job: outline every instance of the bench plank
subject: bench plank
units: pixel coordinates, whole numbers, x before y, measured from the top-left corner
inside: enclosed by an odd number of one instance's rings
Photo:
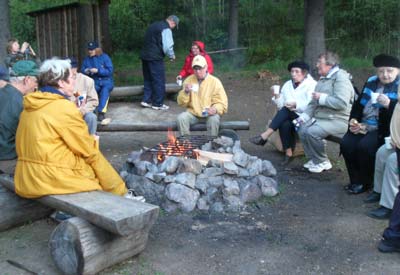
[[[41,203],[51,207],[71,214],[82,218],[104,229],[116,234],[123,236],[129,235],[145,227],[153,225],[158,216],[159,207],[154,205],[124,198],[107,192],[99,191],[91,191],[72,194],[60,195],[51,195],[36,199]],[[8,177],[1,177],[0,182],[10,190],[14,190],[14,183],[12,178]]]
[[[123,131],[121,132],[127,131],[125,132],[132,131],[166,131],[169,129],[176,131],[178,130],[177,125],[175,121],[169,121],[165,122],[158,122],[136,123],[111,123],[107,125],[102,125],[98,124],[97,131],[106,132]],[[249,130],[250,126],[248,121],[222,121],[220,124],[220,129],[245,130]],[[207,131],[206,123],[200,122],[195,124],[191,125],[190,129],[193,131]]]
[[[110,95],[111,98],[125,97],[130,96],[142,95],[143,94],[144,86],[142,85],[138,85],[136,86],[129,86],[115,87]],[[176,93],[180,91],[181,87],[179,86],[175,83],[168,83],[165,85],[166,91],[166,93]]]

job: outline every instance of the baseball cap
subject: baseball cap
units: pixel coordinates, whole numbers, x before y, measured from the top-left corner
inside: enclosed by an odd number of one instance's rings
[[[0,80],[9,81],[9,73],[8,69],[3,66],[0,65]]]
[[[198,66],[202,68],[204,68],[207,64],[206,60],[203,56],[199,55],[195,56],[192,62],[192,68],[196,66]]]
[[[87,44],[87,49],[92,50],[93,50],[99,47],[99,46],[98,42],[94,41],[92,41]]]
[[[19,76],[37,76],[39,75],[39,71],[37,66],[35,62],[28,60],[23,60],[16,62],[12,67],[12,68],[10,72],[10,76],[18,77]]]

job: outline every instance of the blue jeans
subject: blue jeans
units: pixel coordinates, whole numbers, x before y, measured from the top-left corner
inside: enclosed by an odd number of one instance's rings
[[[99,104],[97,108],[98,112],[101,112],[106,113],[107,111],[107,107],[110,94],[113,89],[114,85],[113,81],[112,79],[100,80],[96,79],[95,82],[95,88],[97,92],[99,100]]]
[[[165,72],[164,61],[160,60],[152,61],[142,60],[142,68],[144,80],[144,92],[143,101],[150,104],[154,106],[162,106],[164,101],[165,95]]]

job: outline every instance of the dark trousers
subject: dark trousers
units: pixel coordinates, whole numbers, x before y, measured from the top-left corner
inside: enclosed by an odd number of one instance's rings
[[[294,126],[292,122],[295,119],[299,116],[294,112],[283,106],[276,114],[272,120],[269,127],[275,131],[279,129],[280,137],[282,144],[284,150],[290,148],[294,149],[296,142],[296,132]]]
[[[111,91],[112,91],[114,86],[113,84],[113,80],[109,79],[105,80],[95,80],[95,88],[97,92],[99,101],[99,104],[97,108],[98,112],[103,112],[104,114],[107,110],[108,101],[110,96]]]
[[[379,147],[377,131],[370,131],[366,135],[360,134],[354,134],[350,132],[347,132],[341,141],[340,148],[342,154],[344,158],[351,184],[362,184],[367,187],[373,186],[375,159],[376,153]]]
[[[395,199],[394,204],[389,222],[389,227],[384,230],[383,235],[384,239],[390,242],[395,246],[400,248],[400,192],[398,192]],[[400,149],[396,148],[397,162],[400,171]],[[400,172],[399,174],[399,180],[400,178]]]
[[[164,101],[165,93],[165,69],[163,60],[157,61],[152,61],[142,60],[142,68],[144,80],[144,92],[143,101],[150,104],[150,103],[154,106],[162,106]]]

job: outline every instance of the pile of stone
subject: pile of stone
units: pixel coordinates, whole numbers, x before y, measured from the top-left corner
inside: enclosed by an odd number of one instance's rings
[[[158,205],[170,212],[181,210],[188,212],[198,209],[204,211],[216,212],[231,211],[240,211],[246,203],[258,200],[261,196],[274,196],[278,194],[278,185],[274,178],[276,170],[270,161],[262,160],[255,156],[250,156],[241,149],[240,142],[227,137],[220,137],[202,146],[201,150],[222,153],[229,153],[233,155],[232,160],[223,162],[212,159],[205,166],[195,159],[187,159],[171,156],[161,163],[143,160],[143,151],[132,151],[119,175],[125,180],[127,188],[134,190],[135,194],[144,196],[147,202]]]

